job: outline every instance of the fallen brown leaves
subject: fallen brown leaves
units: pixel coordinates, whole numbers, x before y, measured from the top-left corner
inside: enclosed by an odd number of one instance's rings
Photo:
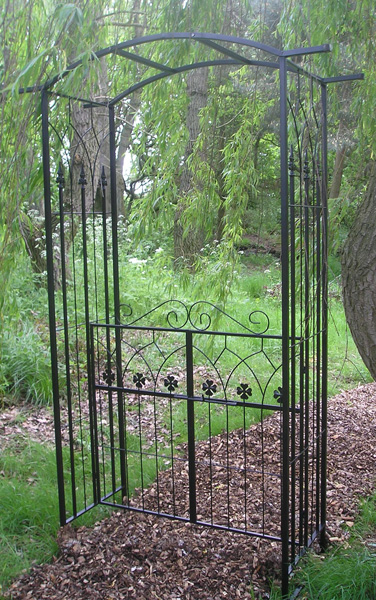
[[[59,534],[60,555],[50,564],[36,567],[13,583],[6,596],[13,599],[54,600],[70,599],[75,600],[91,599],[118,600],[126,599],[201,600],[251,598],[250,583],[254,585],[256,598],[268,598],[268,583],[278,576],[280,549],[278,544],[221,531],[206,529],[190,524],[156,518],[139,513],[117,512],[91,529],[65,527]],[[328,430],[328,510],[327,531],[331,541],[343,541],[347,537],[357,512],[360,497],[370,494],[374,489],[376,477],[376,384],[371,384],[341,394],[330,400]],[[264,434],[270,438],[272,446],[278,444],[279,420],[274,416],[264,421]],[[206,442],[199,442],[197,450],[198,458],[204,463]],[[25,423],[35,423],[27,418],[16,426],[27,430]],[[221,491],[213,497],[214,503],[221,504]],[[220,453],[221,442],[220,437],[213,442]],[[275,481],[275,497],[279,495],[279,481]],[[2,419],[0,425],[3,429],[11,426]],[[164,472],[159,481],[159,486],[163,485]],[[234,445],[238,434],[234,432]]]

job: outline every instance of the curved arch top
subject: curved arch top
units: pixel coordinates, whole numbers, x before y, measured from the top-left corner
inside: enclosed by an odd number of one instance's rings
[[[111,100],[109,104],[114,105],[134,90],[167,76],[192,69],[208,66],[228,64],[247,64],[253,66],[263,66],[277,69],[280,63],[249,59],[241,51],[236,52],[221,44],[233,44],[246,48],[251,48],[262,51],[276,58],[296,56],[330,51],[330,46],[326,44],[319,46],[289,50],[280,50],[271,46],[250,39],[220,34],[196,32],[170,32],[149,35],[135,38],[107,47],[93,53],[92,60],[99,59],[108,55],[115,54],[132,61],[137,62],[156,69],[159,73],[138,83]],[[219,60],[211,60],[182,65],[175,67],[153,61],[128,50],[128,49],[160,41],[173,41],[175,40],[186,40],[203,44],[214,50],[226,57]],[[51,89],[54,85],[83,63],[83,58],[68,65],[64,71],[50,79],[41,87],[45,90]]]

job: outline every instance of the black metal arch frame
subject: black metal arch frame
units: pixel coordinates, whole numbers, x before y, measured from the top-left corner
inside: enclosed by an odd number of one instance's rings
[[[218,34],[192,32],[156,34],[130,40],[95,52],[93,60],[112,54],[159,71],[136,83],[105,103],[67,95],[57,89],[60,80],[83,63],[75,61],[62,73],[43,84],[23,91],[41,91],[44,183],[49,309],[60,520],[63,525],[99,503],[152,513],[280,542],[282,549],[282,594],[287,597],[289,576],[296,561],[317,537],[324,546],[326,510],[327,316],[327,84],[364,78],[362,74],[325,78],[308,72],[290,59],[304,55],[331,51],[329,45],[289,50],[280,50],[251,40]],[[120,300],[116,179],[116,140],[115,107],[136,90],[173,75],[201,67],[246,65],[279,71],[282,325],[278,334],[269,332],[269,317],[262,311],[252,312],[247,326],[205,301],[188,308],[180,301],[166,302],[135,318],[130,309],[126,314]],[[83,171],[78,182],[81,198],[81,214],[66,209],[63,172],[57,173],[58,208],[53,208],[51,173],[56,167],[56,160],[51,160],[50,136],[57,132],[49,121],[50,96],[68,98],[83,104],[89,110],[104,106],[108,112],[111,214],[106,213],[106,174],[101,177],[102,212],[86,212],[87,182]],[[209,432],[213,406],[222,412],[228,435],[230,411],[242,411],[244,423],[240,440],[245,462],[241,469],[227,447],[226,463],[218,466],[210,444],[206,464],[196,462],[195,413],[201,403],[208,410]],[[130,50],[149,46],[158,41],[184,41],[198,42],[225,57],[176,66],[162,64]],[[69,293],[75,300],[78,283],[73,272],[73,293],[67,282],[65,247],[67,238],[77,220],[83,261],[82,279],[84,288],[83,324],[79,322],[77,308],[72,318],[68,313]],[[268,526],[266,502],[259,508],[259,515],[250,515],[249,481],[254,477],[262,487],[263,497],[267,497],[269,476],[280,481],[279,505],[273,508],[280,526]],[[264,462],[263,422],[266,409],[280,416],[281,436],[275,472],[269,473]],[[217,518],[199,498],[200,473],[205,471],[211,486],[206,498],[212,502],[216,469],[228,473],[224,514]],[[131,460],[136,455],[142,473],[151,456],[156,466],[157,504],[148,497],[143,476],[138,500],[130,494]],[[95,273],[91,273],[87,238],[91,223],[101,223],[105,291],[98,292]],[[261,410],[261,464],[249,464],[246,410]],[[177,457],[173,445],[173,411],[183,403],[187,407],[187,456]],[[159,447],[159,401],[170,411],[171,442],[169,453]],[[158,495],[159,469],[161,457],[170,464],[172,499],[166,505]],[[315,87],[315,100],[305,105],[303,95],[294,100],[289,91],[289,77],[297,77]],[[175,497],[178,484],[174,474],[180,461],[187,466],[187,506],[179,506]],[[142,427],[142,412],[147,404],[154,416],[155,439],[146,449]],[[138,408],[138,451],[128,448],[130,409],[128,401]],[[232,516],[231,485],[244,486],[244,513],[242,519]],[[78,358],[77,330],[85,329],[87,383],[81,385],[82,365]],[[59,352],[63,354],[68,405],[64,413],[60,400]],[[56,261],[60,260],[62,269],[63,316],[56,309]],[[89,284],[95,286],[95,298],[104,293],[104,315],[94,311],[88,291]],[[207,362],[206,381],[197,382],[197,363]],[[186,367],[179,381],[172,365],[177,356]],[[211,315],[221,316],[225,324],[221,330],[214,329]],[[235,362],[227,373],[221,362],[225,353]],[[79,470],[83,473],[83,498],[77,491]],[[90,459],[85,455],[84,438],[89,437]],[[59,241],[51,223],[59,221]],[[112,256],[107,255],[108,238],[112,239]],[[207,347],[209,337],[215,350],[209,355]],[[273,60],[260,60],[262,52]],[[112,266],[112,287],[108,285]],[[264,360],[264,367],[257,366],[260,359]]]

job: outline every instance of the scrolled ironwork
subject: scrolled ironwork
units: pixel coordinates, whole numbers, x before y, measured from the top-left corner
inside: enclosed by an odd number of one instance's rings
[[[156,327],[168,327],[174,330],[181,330],[190,329],[200,332],[214,331],[214,325],[222,320],[227,325],[231,325],[236,326],[238,333],[250,333],[257,336],[261,336],[267,332],[270,326],[270,320],[267,314],[261,310],[252,311],[249,315],[248,319],[252,327],[247,326],[211,302],[203,300],[195,302],[190,306],[179,300],[173,299],[161,303],[140,316],[123,324],[127,326],[141,326],[143,321],[147,322],[149,326],[152,315],[163,311],[163,309],[172,306],[155,324]],[[133,316],[133,311],[132,307],[126,304],[121,304],[122,310],[125,306],[128,312],[123,316],[129,318]],[[256,326],[261,326],[258,330]]]
[[[251,332],[256,335],[262,335],[266,333],[269,329],[270,327],[270,320],[268,316],[264,311],[260,310],[255,310],[250,313],[249,318],[249,322],[250,322],[252,326],[260,325],[261,326],[261,330],[257,331],[255,329],[251,329]],[[260,318],[265,320],[263,326],[262,321],[258,320],[254,320],[254,319],[257,314]]]
[[[274,399],[276,399],[280,404],[283,400],[283,391],[282,387],[279,386],[274,392],[273,395]]]
[[[213,304],[209,302],[205,301],[198,301],[191,305],[191,306],[188,310],[188,316],[189,322],[192,327],[198,331],[209,331],[212,323],[212,318],[208,312],[204,311],[197,310],[202,303],[211,308],[221,312],[220,309]],[[200,322],[200,328],[197,324],[197,320]],[[197,313],[195,316],[195,311]]]
[[[172,310],[167,313],[166,318],[167,322],[172,328],[177,329],[181,329],[185,326],[188,321],[189,317],[189,313],[188,309],[184,303],[183,302],[174,300],[173,302],[177,302],[181,307],[182,305],[184,312],[185,310],[185,319],[183,316],[183,321],[179,326],[179,316],[176,310]],[[173,324],[172,319],[172,317],[175,321],[175,324]]]
[[[125,303],[121,303],[119,307],[122,312],[121,316],[125,318],[128,318],[132,316],[133,312],[133,310],[131,306]],[[126,311],[128,312],[125,312]]]
[[[152,320],[152,315],[155,314],[163,308],[174,304],[177,305],[168,310],[163,319],[158,322],[158,326],[162,327],[167,326],[175,330],[179,330],[184,328],[188,321],[188,308],[181,300],[167,300],[154,307],[142,315],[128,322],[123,324],[127,326],[134,326],[138,325],[141,326],[143,320],[149,325]],[[129,317],[133,316],[133,310],[131,306],[126,304],[122,304],[121,307],[125,306],[128,310],[128,314],[125,314],[124,317]],[[183,317],[179,316],[179,308],[182,309]]]

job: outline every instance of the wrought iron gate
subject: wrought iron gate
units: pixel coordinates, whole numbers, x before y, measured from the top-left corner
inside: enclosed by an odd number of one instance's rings
[[[273,472],[268,472],[261,456],[251,459],[249,425],[265,411],[281,411],[278,388],[281,384],[279,350],[281,337],[268,332],[268,317],[260,311],[253,313],[248,326],[244,326],[207,302],[199,302],[188,308],[180,301],[167,302],[127,325],[92,324],[93,407],[96,417],[96,465],[98,496],[103,502],[236,531],[242,531],[277,539],[280,509],[278,495],[273,498],[274,523],[267,523],[265,506],[260,506],[256,514],[252,514],[252,486],[259,486],[264,496],[269,486],[279,487],[280,467],[277,457]],[[213,435],[225,435],[222,452],[213,450]],[[225,331],[213,330],[210,324],[219,316],[227,327]],[[196,444],[205,437],[205,453],[200,449],[200,460],[196,456]],[[155,483],[151,493],[146,473],[147,467],[151,469]],[[229,437],[235,428],[239,429],[235,443],[229,443]],[[142,325],[151,321],[162,322],[162,326]],[[137,483],[131,474],[135,471],[141,475]],[[163,478],[163,493],[159,490]],[[221,506],[221,512],[212,508]]]
[[[282,542],[282,592],[288,594],[288,574],[304,550],[318,537],[324,542],[326,505],[327,317],[327,206],[326,83],[361,77],[350,76],[327,79],[308,73],[291,59],[296,56],[329,50],[328,46],[282,51],[251,41],[221,35],[181,33],[143,37],[97,52],[98,58],[115,55],[122,60],[135,60],[159,71],[105,103],[66,96],[59,89],[61,76],[42,87],[43,157],[50,325],[60,516],[63,525],[99,503],[167,516]],[[135,89],[194,68],[243,65],[278,71],[281,211],[281,320],[272,324],[265,312],[252,307],[246,323],[205,301],[189,306],[178,300],[167,300],[139,315],[121,301],[126,284],[119,276],[119,240],[123,232],[117,216],[116,153],[116,109]],[[132,53],[128,50],[165,39],[171,41],[185,39],[206,45],[221,56],[202,63],[169,66]],[[76,106],[86,106],[88,128],[83,136],[73,124]],[[99,110],[106,113],[102,128],[95,131],[93,113]],[[60,112],[71,115],[60,131]],[[269,423],[274,423],[277,436],[270,435]],[[57,176],[57,188],[50,182]]]

